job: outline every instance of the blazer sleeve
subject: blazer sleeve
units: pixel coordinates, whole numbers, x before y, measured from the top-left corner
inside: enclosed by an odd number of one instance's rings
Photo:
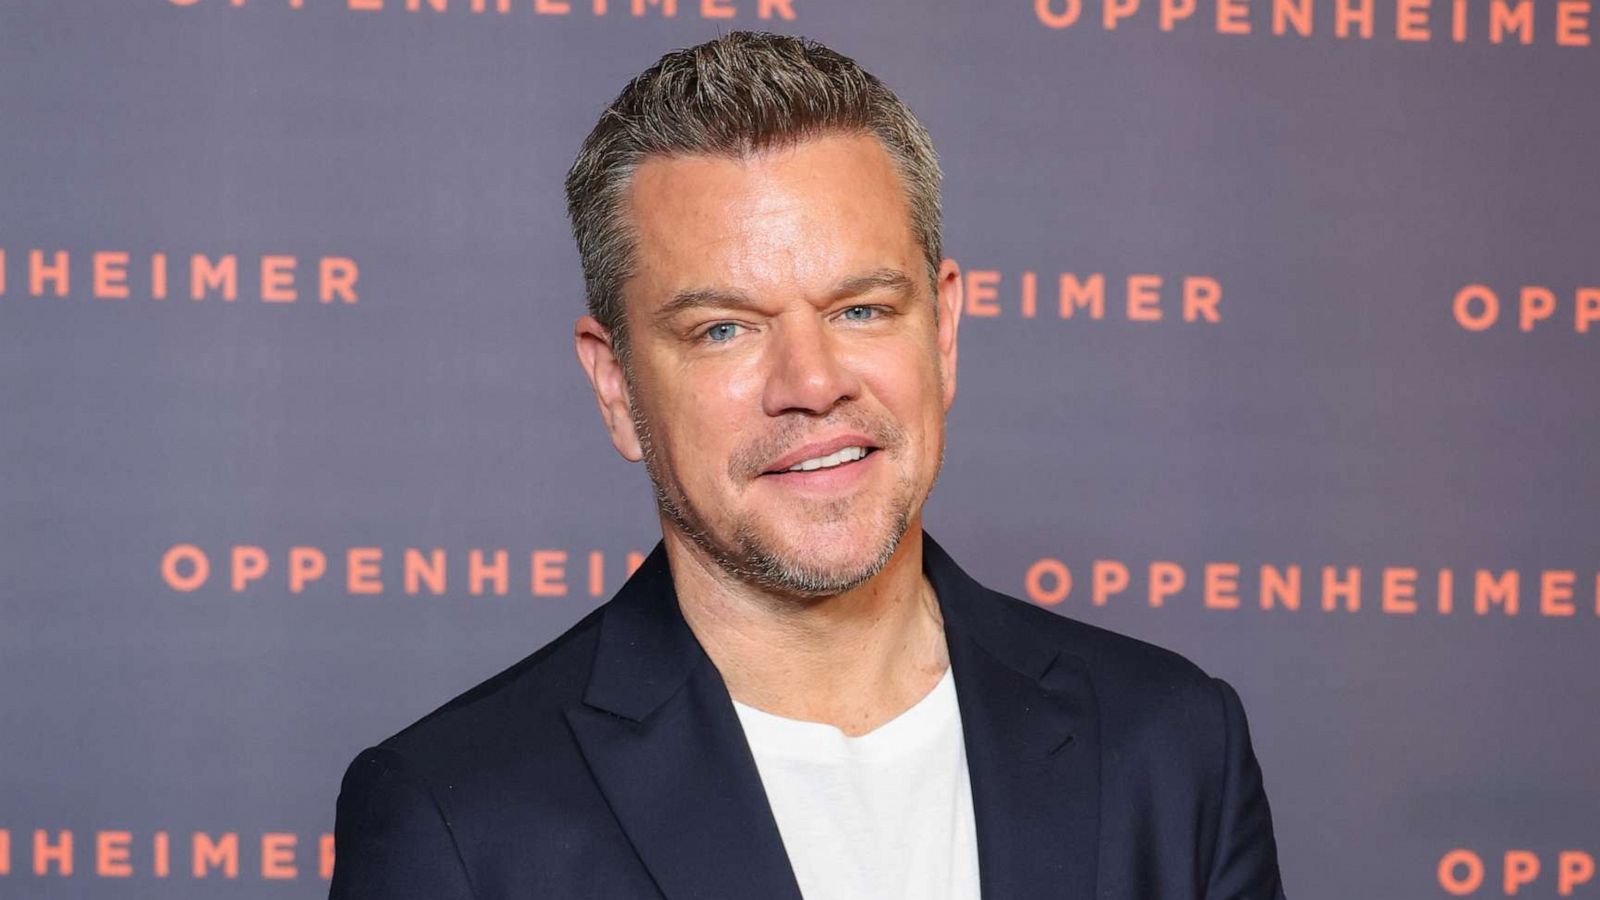
[[[330,900],[469,900],[472,894],[465,867],[448,821],[429,788],[407,771],[404,758],[390,749],[378,747],[366,749],[350,764],[343,778],[337,802],[335,833],[335,861],[329,896]]]
[[[1276,846],[1269,805],[1265,794],[1262,776],[1251,744],[1247,720],[1239,696],[1228,683],[1220,679],[1213,679],[1220,694],[1225,722],[1226,745],[1222,773],[1223,787],[1216,841],[1205,900],[1281,900],[1285,897],[1278,866]]]

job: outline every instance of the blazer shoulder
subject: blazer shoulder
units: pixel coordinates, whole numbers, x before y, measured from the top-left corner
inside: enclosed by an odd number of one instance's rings
[[[1060,614],[1006,594],[990,590],[991,599],[1005,608],[1017,626],[1038,634],[1060,651],[1079,658],[1098,682],[1108,681],[1134,687],[1165,690],[1192,689],[1214,696],[1217,689],[1212,676],[1184,655],[1152,643]]]
[[[496,750],[526,744],[529,735],[551,734],[550,725],[559,721],[562,709],[581,700],[587,682],[599,625],[606,607],[602,605],[557,637],[524,658],[456,696],[377,745],[410,761],[419,772],[439,772],[469,760],[481,760]]]
[[[1178,652],[1104,628],[1085,623],[1006,595],[995,594],[1013,616],[1013,623],[1034,633],[1062,657],[1081,667],[1093,690],[1104,738],[1124,762],[1135,761],[1150,771],[1177,766],[1186,774],[1180,783],[1217,784],[1226,751],[1243,721],[1243,712],[1233,688]]]

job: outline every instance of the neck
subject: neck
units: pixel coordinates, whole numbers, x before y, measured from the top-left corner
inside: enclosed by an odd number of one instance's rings
[[[891,560],[877,575],[852,590],[826,598],[799,598],[774,594],[728,577],[703,551],[664,523],[663,532],[678,600],[684,619],[719,670],[733,700],[784,717],[829,724],[852,736],[865,734],[914,705],[935,686],[949,665],[942,621],[935,591],[923,575],[920,515],[909,528]]]

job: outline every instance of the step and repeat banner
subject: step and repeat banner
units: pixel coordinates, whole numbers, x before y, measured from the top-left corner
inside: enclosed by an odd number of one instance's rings
[[[663,53],[739,27],[807,34],[855,57],[899,92],[930,127],[946,170],[946,247],[966,270],[962,380],[926,527],[980,581],[1051,610],[1174,648],[1238,687],[1250,716],[1293,898],[1600,897],[1600,8],[1577,0],[8,0],[0,11],[0,898],[322,897],[337,853],[331,834],[339,779],[352,756],[556,636],[611,595],[659,536],[646,475],[611,450],[570,343],[583,292],[560,185],[582,138],[623,83]]]

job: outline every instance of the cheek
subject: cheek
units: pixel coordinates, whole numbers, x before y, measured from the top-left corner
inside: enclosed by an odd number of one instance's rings
[[[657,405],[656,421],[665,438],[657,438],[678,480],[692,485],[719,485],[728,481],[730,465],[740,450],[759,437],[759,395],[750,394],[749,378],[742,378],[735,372],[711,372],[704,370],[688,371],[680,370]]]
[[[939,403],[939,382],[938,359],[919,341],[906,341],[889,352],[877,352],[862,362],[862,369],[866,378],[878,388],[886,398],[893,398],[892,405],[902,414],[923,408],[927,403]]]

